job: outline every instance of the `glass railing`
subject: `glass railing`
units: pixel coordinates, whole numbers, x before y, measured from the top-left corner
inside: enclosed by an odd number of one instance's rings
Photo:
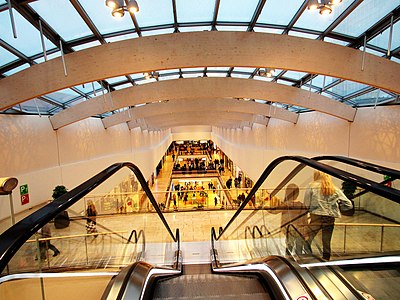
[[[179,249],[179,231],[172,231],[162,213],[139,170],[131,163],[121,163],[113,165],[64,195],[40,209],[7,230],[1,235],[0,256],[1,276],[30,272],[56,272],[74,270],[91,270],[98,269],[114,271],[134,262],[141,260],[157,266],[172,268],[176,263],[176,253]],[[104,198],[97,198],[92,195],[101,193],[129,174],[133,172],[136,176],[135,180],[142,184],[143,193],[148,203],[148,210],[131,214],[104,214],[111,210],[113,201],[108,201]],[[59,222],[57,216],[64,210],[68,210],[69,222]]]
[[[214,231],[213,243],[218,251],[219,260],[222,264],[235,262],[272,255],[282,255],[295,260],[320,261],[330,246],[330,260],[342,259],[346,257],[369,253],[381,253],[400,250],[400,245],[395,241],[400,229],[395,220],[361,209],[372,202],[376,205],[386,205],[381,201],[390,202],[392,206],[398,209],[399,191],[368,179],[342,170],[332,166],[332,162],[328,165],[312,160],[295,157],[279,158],[269,165],[256,185],[247,195],[234,216],[225,227]],[[308,212],[308,208],[303,205],[308,184],[313,181],[313,175],[316,168],[331,175],[335,186],[340,188],[343,181],[353,182],[359,190],[366,189],[370,191],[361,198],[354,198],[355,206],[359,208],[352,216],[341,215],[333,219],[335,223],[329,244],[329,233],[324,232],[325,250],[320,229],[313,239],[311,232],[316,232],[316,227],[310,227],[310,216]],[[295,199],[289,194],[295,190]],[[243,209],[249,206],[254,208],[250,210]],[[394,174],[398,175],[398,171],[392,170]],[[279,187],[273,189],[267,187]]]

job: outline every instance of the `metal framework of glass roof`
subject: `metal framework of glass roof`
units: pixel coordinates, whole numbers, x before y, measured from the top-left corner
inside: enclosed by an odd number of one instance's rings
[[[308,0],[245,0],[138,0],[140,11],[137,15],[126,14],[122,19],[114,19],[102,0],[11,0],[12,12],[15,22],[17,39],[13,35],[8,1],[0,0],[0,79],[45,61],[44,48],[48,59],[61,56],[61,51],[68,53],[107,43],[146,36],[182,32],[207,31],[253,31],[296,36],[324,41],[357,49],[400,63],[400,0],[343,0],[341,4],[335,7],[332,14],[326,16],[307,10]],[[132,74],[73,87],[32,99],[1,112],[9,114],[35,114],[52,115],[62,110],[100,94],[141,84],[162,80],[197,77],[233,77],[271,81],[315,92],[354,107],[385,105],[399,105],[400,95],[358,83],[316,74],[310,74],[288,70],[277,70],[275,76],[268,78],[259,75],[259,68],[229,67],[205,67],[201,68],[166,70],[159,70],[156,78],[145,78],[144,74]],[[279,103],[273,104],[296,112],[303,112],[307,109]],[[40,27],[44,37],[42,42]]]

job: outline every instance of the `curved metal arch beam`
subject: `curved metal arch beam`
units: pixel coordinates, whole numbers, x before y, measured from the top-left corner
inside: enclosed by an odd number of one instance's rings
[[[240,112],[266,116],[281,119],[292,123],[296,123],[298,118],[298,114],[278,107],[267,104],[263,104],[252,101],[247,101],[225,98],[217,98],[213,99],[185,99],[171,100],[167,102],[155,103],[151,103],[144,106],[136,107],[130,109],[122,112],[116,113],[108,117],[102,119],[104,128],[108,128],[115,125],[136,119],[160,115],[172,112],[184,112],[189,110],[196,111],[204,110],[208,111],[233,112]]]
[[[0,80],[0,110],[11,107],[26,100],[56,91],[88,82],[124,75],[159,70],[198,67],[267,67],[272,67],[330,76],[362,83],[400,94],[400,82],[397,77],[400,72],[400,64],[354,49],[321,41],[284,35],[250,32],[224,32],[212,31],[202,32],[178,33],[144,37],[111,43],[79,51],[65,55],[66,66],[69,75],[65,76],[61,58],[56,58],[44,63],[35,65],[27,69]]]
[[[232,78],[218,78],[208,77],[204,78],[179,79],[154,82],[120,90],[82,102],[55,115],[50,118],[53,128],[57,129],[88,117],[114,110],[139,104],[166,100],[198,98],[241,98],[260,99],[275,102],[279,102],[307,108],[332,115],[349,121],[353,121],[355,116],[356,110],[349,106],[324,96],[293,87],[280,84],[250,79]]]

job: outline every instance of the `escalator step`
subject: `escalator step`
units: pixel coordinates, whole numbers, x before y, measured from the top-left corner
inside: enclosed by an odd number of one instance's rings
[[[209,274],[196,274],[194,275],[184,275],[170,279],[160,280],[156,285],[154,294],[154,298],[158,298],[162,299],[167,298],[177,298],[181,299],[197,297],[209,298],[212,297],[229,297],[229,299],[234,299],[239,295],[245,297],[248,295],[255,295],[262,294],[267,297],[256,299],[269,299],[269,297],[256,277],[233,276]]]
[[[264,293],[251,293],[247,294],[229,295],[223,295],[223,299],[234,300],[245,300],[249,299],[254,300],[270,300],[272,299],[268,294]],[[155,300],[161,300],[178,299],[182,300],[187,299],[220,299],[222,295],[215,295],[211,296],[209,295],[207,296],[201,295],[199,296],[187,296],[181,297],[177,296],[165,298],[166,297],[160,298],[152,298]]]

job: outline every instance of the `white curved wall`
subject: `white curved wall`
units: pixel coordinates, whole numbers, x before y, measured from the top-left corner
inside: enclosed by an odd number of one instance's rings
[[[31,204],[21,207],[19,191],[14,191],[15,212],[21,211],[51,198],[52,190],[57,184],[64,184],[70,189],[89,178],[113,163],[123,161],[130,161],[138,165],[147,180],[170,144],[172,140],[201,139],[212,139],[247,175],[256,180],[268,164],[277,157],[284,155],[301,155],[309,157],[320,155],[344,155],[400,169],[400,106],[365,108],[358,109],[354,123],[349,122],[316,112],[300,114],[297,125],[275,119],[270,120],[268,127],[255,124],[252,128],[234,129],[224,129],[206,126],[181,127],[170,130],[154,132],[143,131],[137,128],[130,131],[125,123],[104,130],[100,119],[90,118],[53,132],[48,117],[0,115],[0,154],[2,158],[0,176],[16,176],[21,184],[28,183],[31,199]],[[0,196],[0,219],[9,214],[7,196]]]

